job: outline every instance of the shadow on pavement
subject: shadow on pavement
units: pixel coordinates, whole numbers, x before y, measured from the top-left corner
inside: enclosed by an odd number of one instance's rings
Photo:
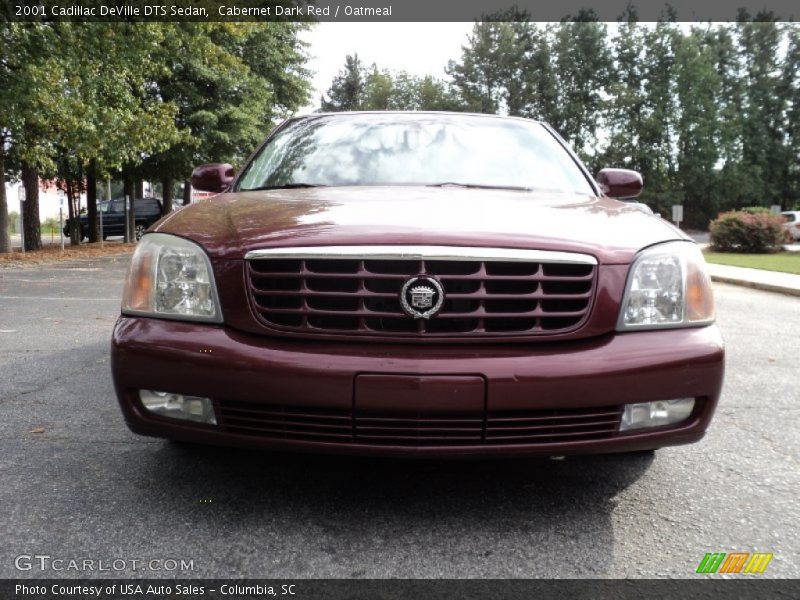
[[[303,539],[310,563],[296,560],[283,566],[286,573],[303,577],[323,576],[314,565],[314,553],[319,552],[348,569],[343,576],[363,577],[388,576],[433,576],[419,560],[438,561],[439,577],[544,576],[550,571],[561,576],[603,574],[613,556],[614,539],[611,515],[616,505],[615,496],[642,477],[653,461],[653,454],[578,456],[558,460],[544,459],[429,461],[348,458],[252,452],[247,450],[182,445],[166,442],[149,446],[153,450],[141,459],[131,486],[149,511],[170,513],[180,504],[186,511],[173,516],[214,529],[214,524],[236,522],[238,527],[252,532],[257,547],[265,534],[283,536],[285,540]],[[147,493],[147,489],[169,489],[168,500]],[[582,557],[590,548],[591,560]]]

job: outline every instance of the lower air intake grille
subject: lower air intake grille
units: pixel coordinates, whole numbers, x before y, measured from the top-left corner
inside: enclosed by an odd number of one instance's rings
[[[346,444],[431,447],[477,445],[540,445],[568,442],[599,440],[611,437],[618,431],[622,410],[620,406],[509,412],[459,416],[447,415],[438,416],[408,414],[358,413],[354,415],[349,411],[324,410],[317,408],[299,408],[241,402],[217,401],[215,407],[220,428],[227,432],[273,439],[299,440]]]
[[[508,444],[546,444],[571,441],[603,439],[612,436],[618,431],[622,412],[621,406],[584,409],[560,409],[532,412],[514,412],[490,414],[487,420],[486,443],[495,445]]]

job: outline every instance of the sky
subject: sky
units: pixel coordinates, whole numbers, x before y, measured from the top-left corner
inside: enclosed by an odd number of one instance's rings
[[[364,23],[326,22],[318,24],[302,34],[302,39],[310,44],[308,50],[310,57],[308,66],[314,73],[311,103],[299,112],[310,112],[318,108],[320,95],[329,89],[332,80],[342,68],[347,54],[357,54],[365,65],[376,63],[379,68],[394,71],[404,70],[414,75],[430,75],[445,78],[445,67],[449,59],[460,59],[461,47],[465,45],[473,24],[468,22],[446,23]]]

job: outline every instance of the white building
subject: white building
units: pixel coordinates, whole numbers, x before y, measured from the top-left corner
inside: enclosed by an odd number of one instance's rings
[[[59,219],[60,195],[58,190],[53,182],[41,180],[39,194],[39,209],[40,219],[42,222],[50,218]],[[8,208],[8,212],[14,212],[21,213],[20,206],[20,190],[22,187],[21,181],[16,183],[5,184]],[[68,209],[65,199],[63,208],[65,220],[68,215]],[[85,206],[85,194],[81,194],[81,198],[82,206]]]

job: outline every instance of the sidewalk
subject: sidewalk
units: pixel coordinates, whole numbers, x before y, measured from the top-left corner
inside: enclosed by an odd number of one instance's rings
[[[757,289],[781,293],[800,297],[800,275],[748,268],[714,264],[708,264],[709,272],[713,281],[740,285]]]

